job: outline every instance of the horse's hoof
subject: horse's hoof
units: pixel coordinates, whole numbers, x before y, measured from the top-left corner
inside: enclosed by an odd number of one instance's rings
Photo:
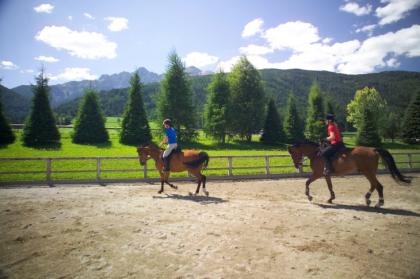
[[[177,189],[176,190],[179,188],[175,185],[173,185],[173,189]]]
[[[378,201],[378,202],[375,206],[375,208],[379,208],[384,205],[384,201],[380,201],[382,200]]]
[[[370,200],[366,200],[366,205],[369,207],[371,203],[371,201]]]
[[[159,193],[157,194],[160,194],[164,192],[161,190],[157,192]]]
[[[205,195],[208,197],[209,196],[209,192],[207,191],[205,191]]]
[[[193,195],[192,192],[189,192],[188,195],[191,196]]]
[[[313,200],[313,197],[312,196],[308,196],[308,200],[311,201]]]
[[[333,199],[329,199],[327,202],[327,203],[332,204],[333,203]]]

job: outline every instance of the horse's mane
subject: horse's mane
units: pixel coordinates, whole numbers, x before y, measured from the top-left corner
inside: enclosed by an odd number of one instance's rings
[[[319,147],[319,144],[309,140],[304,139],[306,140],[304,140],[296,141],[293,145],[293,147],[299,147],[301,145],[310,145],[315,147]]]

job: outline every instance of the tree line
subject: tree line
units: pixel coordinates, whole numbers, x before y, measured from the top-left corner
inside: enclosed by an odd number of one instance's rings
[[[245,57],[241,57],[228,74],[221,71],[213,75],[207,89],[208,93],[203,115],[204,130],[207,135],[220,142],[225,142],[227,137],[237,137],[250,142],[253,134],[260,133],[261,142],[271,145],[289,143],[304,139],[318,141],[326,136],[324,120],[326,113],[336,113],[336,104],[322,92],[317,80],[313,81],[309,91],[305,120],[299,112],[294,94],[290,92],[286,106],[279,109],[285,113],[280,114],[274,99],[266,94],[259,72]],[[386,102],[375,88],[366,87],[357,91],[353,100],[346,107],[346,120],[358,130],[357,143],[362,145],[373,146],[381,145],[381,137],[395,138],[397,130],[402,130],[401,138],[406,142],[413,143],[420,138],[420,90],[407,109],[403,122],[393,112],[388,110]],[[192,85],[184,65],[178,55],[174,52],[169,55],[169,62],[164,78],[160,83],[156,106],[156,118],[160,119],[171,118],[178,132],[180,141],[193,141],[197,135],[195,128],[200,119],[192,93]],[[60,145],[60,135],[55,125],[56,121],[50,107],[48,97],[48,81],[43,70],[36,78],[36,85],[32,86],[33,96],[31,112],[25,123],[22,139],[24,145],[36,147],[51,147]],[[143,98],[144,94],[144,86],[141,82],[139,74],[135,72],[131,78],[128,93],[129,97],[124,109],[120,139],[121,144],[137,145],[149,142],[152,138]],[[109,136],[105,127],[105,119],[98,102],[98,92],[91,88],[87,88],[77,113],[72,141],[79,144],[109,143]],[[3,114],[0,103],[0,144],[5,145],[12,143],[16,138]]]

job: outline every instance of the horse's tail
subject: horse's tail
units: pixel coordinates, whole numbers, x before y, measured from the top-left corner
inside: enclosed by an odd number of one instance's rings
[[[375,151],[378,152],[382,159],[385,165],[388,169],[390,173],[394,180],[398,182],[399,181],[407,183],[411,183],[411,178],[403,175],[401,173],[398,169],[396,165],[395,161],[393,157],[387,150],[379,148],[376,148]]]
[[[205,152],[200,152],[198,155],[198,159],[197,159],[193,161],[188,162],[184,162],[184,164],[190,167],[196,168],[202,164],[203,164],[203,169],[205,169],[208,165],[210,159],[209,155]]]

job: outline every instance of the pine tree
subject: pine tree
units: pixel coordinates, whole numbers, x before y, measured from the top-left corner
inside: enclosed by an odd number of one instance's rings
[[[270,98],[267,108],[267,113],[264,126],[263,132],[261,136],[260,141],[266,144],[272,144],[270,145],[283,143],[287,140],[283,129],[283,124],[281,120],[280,116],[276,108],[274,100]]]
[[[285,135],[288,143],[293,143],[297,141],[301,140],[304,138],[303,131],[303,124],[301,118],[300,118],[298,113],[294,96],[290,93],[288,100],[286,111],[286,115],[283,126],[284,128]]]
[[[79,108],[78,114],[75,122],[73,138],[73,143],[84,144],[92,144],[109,143],[109,136],[105,127],[105,120],[101,110],[98,103],[96,92],[92,89],[86,89],[85,94]]]
[[[36,78],[36,85],[31,86],[34,94],[31,111],[29,116],[26,121],[23,131],[23,144],[30,147],[45,148],[51,147],[56,149],[60,144],[60,136],[50,105],[48,95],[49,90],[48,81],[44,74],[44,70],[42,69],[40,74]]]
[[[256,68],[248,61],[246,57],[242,57],[233,68],[229,76],[229,81],[231,92],[231,109],[233,114],[230,120],[230,130],[234,133],[245,139],[249,142],[251,141],[252,134],[258,132],[263,124],[265,97],[260,75]]]
[[[8,121],[4,114],[3,113],[2,104],[0,101],[0,146],[10,144],[14,142],[16,138]]]
[[[305,125],[305,137],[309,140],[317,142],[326,137],[327,133],[327,130],[324,123],[325,115],[324,103],[321,91],[319,86],[317,82],[314,82],[311,87],[308,99],[308,104],[307,115]]]
[[[219,72],[213,76],[211,83],[208,86],[208,97],[204,115],[205,119],[205,129],[207,133],[220,142],[224,143],[226,135],[228,122],[230,96],[229,85],[227,78],[225,73]]]
[[[135,72],[130,80],[129,97],[125,110],[123,117],[122,125],[122,129],[120,135],[120,142],[124,144],[131,145],[139,145],[144,144],[150,142],[152,138],[149,125],[144,107],[142,96],[142,85],[138,72]]]
[[[174,126],[177,131],[177,134],[179,141],[191,141],[196,135],[193,129],[196,121],[192,98],[192,91],[188,76],[185,70],[185,67],[180,58],[174,51],[169,57],[169,65],[164,78],[161,82],[159,95],[157,104],[159,115],[162,120],[167,118],[171,119]]]
[[[332,100],[328,99],[326,103],[326,113],[335,115],[335,108],[333,104]]]
[[[420,89],[413,100],[410,104],[406,111],[405,118],[403,124],[402,138],[404,142],[411,143],[419,143],[420,137]]]
[[[379,135],[377,123],[376,119],[374,119],[374,114],[369,107],[365,107],[362,116],[362,120],[358,129],[356,139],[356,144],[359,145],[373,147],[380,147],[382,143],[381,142],[381,138]]]

